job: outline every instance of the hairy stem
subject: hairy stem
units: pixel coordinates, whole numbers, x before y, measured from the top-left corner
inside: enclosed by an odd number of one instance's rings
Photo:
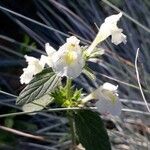
[[[68,112],[68,117],[70,125],[71,138],[72,142],[72,150],[75,150],[76,145],[76,141],[75,130],[75,126],[73,117],[73,113],[72,112]]]
[[[67,85],[66,83],[67,89],[67,98],[69,101],[71,97],[70,93],[70,90],[72,82],[72,80],[68,78],[67,79]]]
[[[74,150],[76,145],[75,131],[74,120],[73,115],[73,111],[68,111],[68,117],[70,125],[70,129],[72,141],[72,150]],[[68,78],[67,79],[67,84],[66,82],[67,92],[67,98],[70,102],[71,100],[71,95],[70,90],[72,82],[72,80]]]

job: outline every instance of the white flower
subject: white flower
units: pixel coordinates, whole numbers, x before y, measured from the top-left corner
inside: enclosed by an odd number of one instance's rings
[[[111,35],[112,39],[111,37],[112,44],[113,42],[116,46],[117,45],[123,42],[124,43],[126,43],[126,37],[122,32],[123,30],[117,27],[117,23],[122,16],[122,15],[121,11],[119,14],[113,15],[110,16],[106,18],[103,24],[101,25],[98,33],[91,45],[89,47],[87,51],[88,54],[90,54],[94,49],[97,45],[98,44],[104,40]]]
[[[122,106],[120,101],[119,100],[118,96],[117,91],[118,86],[116,86],[106,82],[106,83],[102,84],[104,85],[100,87],[83,99],[82,102],[84,103],[92,99],[96,99],[98,100],[95,104],[95,105],[97,108],[98,112],[99,112],[104,115],[109,114],[111,114],[115,116],[119,116],[121,113]]]
[[[25,68],[23,69],[23,73],[20,77],[20,81],[22,85],[24,83],[27,84],[32,80],[33,76],[42,71],[44,67],[42,60],[40,60],[36,58],[25,55],[25,58],[28,63],[28,64],[27,68]]]
[[[122,106],[120,100],[119,101],[117,90],[118,86],[116,86],[106,82],[107,83],[104,83],[102,87],[99,89],[95,91],[95,95],[97,99],[99,99],[96,103],[95,105],[100,113],[103,114],[111,114],[115,116],[119,116],[121,113]],[[96,95],[99,93],[101,92],[101,94],[100,95]]]
[[[66,76],[70,78],[75,78],[79,76],[82,71],[82,67],[83,68],[85,63],[83,58],[82,56],[82,52],[81,48],[79,44],[80,40],[78,40],[75,36],[71,36],[69,39],[68,37],[66,43],[61,46],[57,52],[52,55],[52,68],[55,73],[59,76]]]

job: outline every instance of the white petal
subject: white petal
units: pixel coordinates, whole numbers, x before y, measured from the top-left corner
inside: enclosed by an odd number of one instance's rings
[[[39,61],[38,63],[31,65],[28,66],[28,69],[31,69],[34,75],[35,75],[43,70],[43,67],[40,63]]]
[[[67,43],[71,43],[77,45],[80,43],[80,40],[75,37],[76,36],[72,36],[68,38],[67,39]]]
[[[32,64],[38,62],[39,60],[37,58],[30,56],[25,55],[24,57],[25,57],[27,63],[28,61],[28,64]]]
[[[44,67],[47,62],[47,56],[43,55],[42,54],[39,62],[42,67]]]
[[[116,45],[117,45],[123,42],[125,44],[127,42],[126,38],[126,34],[125,36],[122,32],[118,31],[116,31],[112,33],[112,35],[111,42],[115,44]]]
[[[119,100],[118,98],[115,102],[116,103],[113,103],[110,101],[104,98],[101,98],[101,99],[97,101],[95,105],[97,108],[98,112],[99,112],[104,115],[106,114],[110,114],[109,113],[115,116],[119,116],[121,113],[122,106],[120,101]]]
[[[106,90],[112,91],[116,91],[118,89],[118,85],[116,86],[110,83],[107,82],[103,84],[102,88]]]
[[[55,73],[59,76],[63,76],[61,77],[66,76],[71,78],[75,78],[78,77],[81,73],[84,65],[84,61],[82,57],[78,56],[77,56],[78,58],[73,62],[75,63],[68,65],[67,63],[66,65],[65,59],[64,61],[62,57],[58,58],[60,59],[57,58],[57,62],[56,60],[53,66],[53,69]]]
[[[56,51],[52,46],[51,47],[49,43],[46,43],[45,46],[45,50],[47,54],[47,55],[51,56],[52,54],[56,52]]]
[[[57,52],[52,46],[51,47],[49,43],[46,43],[45,46],[45,50],[48,56],[41,56],[42,61],[41,59],[43,65],[45,63],[46,65],[47,63],[49,67],[52,67],[52,59],[53,55]]]
[[[23,70],[24,71],[22,75],[20,77],[20,81],[22,85],[24,83],[27,84],[32,80],[33,76],[42,71],[44,67],[42,63],[41,65],[41,62],[37,59],[33,57],[27,56],[28,55],[25,56],[27,63],[28,61],[28,65],[26,69],[25,67]]]
[[[118,33],[117,35],[121,34],[122,33],[122,29],[120,29],[117,27],[117,23],[121,17],[122,15],[122,13],[118,13],[120,14],[113,15],[106,18],[104,22],[101,26],[98,35],[99,33],[99,42],[103,41],[104,40],[109,36]]]
[[[28,71],[28,70],[29,69],[25,68],[22,70],[24,71],[22,75],[20,77],[20,83],[22,84],[26,83],[24,84],[27,84],[31,81],[33,77],[33,73]]]
[[[100,27],[97,40],[98,43],[97,44],[104,40],[111,35],[111,24],[109,24],[103,23]]]
[[[76,147],[76,150],[86,150],[80,142]]]
[[[84,65],[84,61],[83,60],[79,61],[81,60],[76,60],[76,63],[75,63],[67,68],[66,67],[66,71],[64,75],[69,77],[74,78],[78,77],[81,73]]]
[[[64,73],[64,68],[65,66],[63,61],[62,58],[58,58],[60,59],[53,60],[53,64],[52,67],[54,72],[59,76],[65,76],[63,75]],[[56,57],[56,56],[55,55],[55,57]]]
[[[106,18],[104,22],[107,23],[111,23],[109,24],[115,23],[116,24],[122,16],[122,15],[121,11],[119,14],[112,15]]]
[[[41,55],[41,57],[40,62],[39,62],[42,67],[43,67],[47,64],[49,67],[52,67],[52,57],[50,56]]]

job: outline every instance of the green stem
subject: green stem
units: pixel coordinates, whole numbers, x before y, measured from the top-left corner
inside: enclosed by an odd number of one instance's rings
[[[70,92],[71,85],[72,81],[71,79],[67,78],[67,85],[66,83],[67,89],[67,98],[69,101],[71,97]]]
[[[75,129],[74,120],[72,114],[73,116],[72,112],[69,112],[68,117],[70,125],[70,129],[72,141],[72,150],[74,150],[76,146],[76,142]]]
[[[74,121],[73,116],[73,112],[72,111],[68,111],[68,117],[70,125],[70,129],[72,140],[72,150],[74,150],[76,145],[75,130]],[[66,82],[67,90],[67,98],[70,102],[71,98],[71,95],[70,90],[72,82],[72,80],[68,78],[67,79],[67,84]]]

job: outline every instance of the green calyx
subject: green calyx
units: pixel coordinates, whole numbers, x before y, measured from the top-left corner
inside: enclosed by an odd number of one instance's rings
[[[103,48],[101,47],[99,48],[97,47],[96,46],[90,54],[87,52],[88,47],[86,46],[82,47],[81,46],[83,53],[83,57],[85,61],[87,61],[91,58],[98,58],[104,54],[105,52]]]
[[[62,107],[76,107],[80,104],[81,92],[83,90],[77,90],[76,88],[76,91],[72,85],[71,87],[71,81],[67,81],[67,83],[65,87],[61,86],[53,92],[52,91],[51,95],[54,99],[54,102]]]

